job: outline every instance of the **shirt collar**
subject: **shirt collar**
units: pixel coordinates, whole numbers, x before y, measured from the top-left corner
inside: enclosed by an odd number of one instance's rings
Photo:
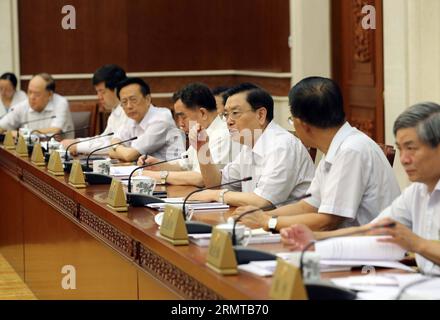
[[[147,112],[144,117],[139,124],[135,124],[144,130],[146,130],[151,120],[153,120],[154,115],[154,111],[153,109],[155,108],[151,103]]]
[[[29,102],[29,112],[32,113],[36,113],[40,114],[44,112],[52,112],[54,109],[53,100],[53,96],[52,96],[47,104],[44,109],[40,112],[35,111],[30,105]]]
[[[224,128],[224,124],[226,123],[222,120],[221,119],[219,115],[217,115],[211,123],[206,130],[206,131],[209,137],[210,136],[216,131],[225,129]]]
[[[267,145],[273,143],[273,141],[271,138],[271,133],[278,128],[274,121],[271,121],[267,126],[257,141],[252,150],[252,152],[261,157],[262,157],[266,154],[265,150],[267,150]]]
[[[332,164],[341,145],[346,139],[349,136],[354,133],[357,129],[353,127],[347,122],[345,122],[343,126],[342,125],[333,138],[327,153],[325,156],[325,162]]]

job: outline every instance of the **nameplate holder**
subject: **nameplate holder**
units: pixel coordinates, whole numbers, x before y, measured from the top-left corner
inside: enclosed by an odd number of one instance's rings
[[[171,205],[165,205],[164,215],[162,221],[160,228],[160,236],[165,240],[171,243],[176,246],[187,245],[189,244],[188,234],[183,216],[182,209],[178,207]]]
[[[47,169],[50,174],[57,176],[64,176],[64,169],[62,163],[61,158],[58,152],[54,151],[52,151],[50,155],[50,156]]]
[[[307,300],[307,293],[300,273],[300,269],[292,264],[291,264],[283,259],[278,258],[275,272],[272,279],[272,283],[269,295],[271,299],[278,300]]]
[[[5,137],[3,143],[4,148],[9,149],[7,150],[12,150],[16,148],[14,139],[11,131],[7,131],[5,135]]]
[[[116,179],[113,179],[110,187],[107,199],[107,206],[114,210],[118,212],[127,212],[128,208],[126,196],[124,191],[123,188],[122,182]]]
[[[21,134],[18,139],[17,145],[15,150],[17,154],[21,157],[27,157],[28,155],[28,150],[26,142],[23,136]]]
[[[44,156],[42,150],[41,144],[39,143],[35,143],[33,149],[33,151],[31,157],[31,162],[36,165],[39,166],[45,166],[45,161]]]
[[[211,236],[210,243],[208,249],[207,262],[207,266],[211,269],[220,274],[225,275],[234,275],[238,273],[237,262],[230,235],[227,231],[214,228]]]
[[[83,171],[79,160],[74,160],[72,164],[71,172],[70,172],[68,184],[72,186],[79,189],[87,187],[86,186],[86,185]]]

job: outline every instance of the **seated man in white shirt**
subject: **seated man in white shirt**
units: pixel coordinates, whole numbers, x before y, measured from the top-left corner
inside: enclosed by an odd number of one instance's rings
[[[329,230],[344,226],[366,224],[374,219],[380,211],[387,207],[401,192],[389,162],[380,147],[370,138],[346,122],[343,107],[343,100],[341,92],[336,83],[329,79],[318,77],[311,77],[302,80],[289,91],[289,102],[292,115],[289,119],[293,124],[297,134],[305,145],[319,149],[324,155],[317,168],[309,190],[310,197],[294,204],[287,205],[267,213],[259,212],[245,216],[242,221],[246,225],[257,228],[261,227],[273,231],[297,223],[304,223],[314,230]],[[237,215],[252,208],[247,207],[237,209]]]
[[[13,110],[0,119],[0,129],[15,130],[22,128],[27,128],[32,131],[38,131],[39,133],[48,135],[58,133],[62,131],[69,131],[74,129],[73,123],[67,100],[63,97],[55,93],[55,83],[52,77],[46,73],[42,73],[33,77],[29,83],[28,88],[28,99],[14,106]]]
[[[416,261],[421,271],[427,274],[440,275],[440,105],[428,102],[415,105],[406,110],[396,119],[393,129],[397,146],[400,151],[400,160],[412,184],[404,190],[402,194],[371,223],[363,226],[347,228],[324,232],[312,232],[307,226],[298,224],[280,230],[283,242],[293,250],[301,250],[314,239],[341,236],[356,232],[360,234],[379,235],[387,235],[391,238],[379,240],[385,242],[395,243],[408,251],[416,253]],[[395,223],[395,227],[381,228],[370,230],[371,227],[390,225],[390,223]]]
[[[116,94],[116,88],[119,82],[120,82],[126,78],[126,73],[122,68],[116,65],[111,64],[109,65],[105,65],[96,70],[92,79],[92,83],[97,93],[99,101],[106,111],[112,111],[107,121],[107,125],[101,136],[117,132],[125,123],[128,119],[120,104],[119,100]],[[71,154],[88,154],[97,149],[110,145],[111,137],[104,137],[73,145],[73,146],[68,149]],[[66,139],[61,142],[65,149],[66,148],[73,143],[81,140],[85,140],[90,138],[82,138],[80,139]],[[110,151],[107,149],[97,152],[100,154],[106,154]]]
[[[188,134],[192,126],[199,124],[207,133],[209,137],[209,147],[214,164],[220,169],[233,160],[232,151],[232,143],[227,126],[217,113],[216,104],[216,100],[208,87],[199,83],[193,83],[186,86],[173,96],[175,113],[180,128]],[[193,146],[190,146],[187,151],[188,158],[173,162],[151,167],[143,171],[143,174],[172,185],[186,185],[203,186],[203,180],[200,169],[197,153]],[[138,165],[157,163],[160,160],[152,157],[141,156],[138,160]],[[236,146],[237,152],[240,146]]]
[[[140,155],[152,156],[161,160],[169,160],[181,156],[185,149],[181,131],[176,127],[175,122],[169,109],[165,108],[157,108],[151,104],[150,88],[141,78],[127,78],[117,85],[117,95],[126,114],[129,119],[124,126],[119,129],[112,140],[113,143],[124,141],[137,136],[137,139],[128,143],[114,146],[109,153],[110,157],[121,161],[128,162],[134,161],[138,159]]]
[[[190,132],[190,141],[196,141],[201,171],[206,186],[213,186],[246,178],[252,176],[252,180],[235,184],[221,190],[208,190],[195,194],[191,199],[207,201],[219,201],[234,206],[253,204],[259,206],[276,205],[281,202],[303,196],[309,187],[314,171],[314,166],[310,156],[301,141],[273,121],[273,99],[266,91],[251,84],[243,84],[229,90],[224,113],[222,117],[227,123],[232,139],[240,143],[242,147],[238,156],[221,170],[209,160],[210,152],[209,147],[207,152],[200,152],[201,148],[206,148],[209,141],[204,130],[199,129],[198,137],[193,135],[194,131]],[[207,161],[200,159],[201,154],[206,155]]]
[[[6,113],[11,111],[13,106],[27,99],[26,93],[21,90],[17,90],[17,85],[18,81],[16,77],[13,73],[5,73],[0,76],[0,118],[3,117]]]

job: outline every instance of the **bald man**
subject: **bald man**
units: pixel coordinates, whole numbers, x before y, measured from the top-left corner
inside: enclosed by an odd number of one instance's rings
[[[63,97],[55,93],[55,83],[52,77],[46,73],[42,73],[33,77],[29,83],[27,92],[28,98],[14,106],[12,111],[0,119],[0,129],[7,130],[16,130],[20,128],[29,128],[31,131],[36,129],[39,133],[49,135],[74,129],[73,123],[67,100]]]

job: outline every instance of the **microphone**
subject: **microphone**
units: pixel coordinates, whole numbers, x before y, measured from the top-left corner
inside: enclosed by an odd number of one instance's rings
[[[71,144],[66,148],[65,157],[65,161],[68,161],[68,151],[71,146],[72,148],[72,146],[83,142],[87,142],[93,140],[105,137],[111,136],[115,133],[112,132],[105,135],[103,135],[97,136],[82,140],[83,141],[78,141],[74,142]]]
[[[47,141],[46,148],[47,146],[47,151],[49,151],[49,141],[53,138],[57,136],[62,136],[62,135],[74,132],[76,132],[88,129],[91,127],[89,126],[85,126],[80,128],[66,131],[62,131],[57,133],[55,133],[47,137]]]
[[[302,200],[311,196],[311,194],[306,194],[300,197],[291,198],[284,201],[276,204],[272,204],[259,208],[246,211],[241,214],[234,220],[232,232],[232,244],[233,242],[237,263],[240,264],[246,264],[252,261],[276,260],[277,257],[274,254],[260,250],[239,246],[237,246],[236,231],[236,225],[240,219],[249,214],[255,213],[260,210],[266,211],[275,207],[290,203],[294,201],[298,202],[298,201]]]
[[[139,137],[132,137],[132,138],[122,141],[115,143],[93,150],[87,157],[86,161],[86,165],[84,169],[85,176],[88,183],[92,185],[99,184],[111,184],[112,178],[111,176],[98,173],[90,172],[94,170],[89,166],[89,161],[92,154],[105,149],[118,145],[135,140]]]
[[[187,221],[186,208],[186,203],[189,197],[194,194],[200,192],[210,189],[214,189],[229,185],[236,184],[234,183],[249,181],[253,179],[250,176],[245,178],[214,186],[202,188],[196,190],[188,194],[185,198],[183,202],[183,206],[182,211],[186,226],[188,234],[201,233],[212,233],[212,226],[208,224],[202,222],[194,221]]]
[[[52,119],[56,118],[56,115],[54,115],[52,116],[38,119],[30,120],[26,121],[21,123],[19,127],[20,128],[24,125],[31,123],[38,122],[40,121]]]
[[[159,165],[165,163],[182,159],[188,158],[188,154],[185,154],[180,157],[175,158],[154,163],[150,164],[145,164],[134,169],[130,174],[128,180],[128,187],[127,202],[131,204],[131,206],[136,207],[140,207],[150,203],[163,203],[163,200],[155,197],[137,193],[131,193],[131,180],[134,173],[139,170],[145,168],[152,166]]]
[[[31,131],[29,135],[28,142],[29,145],[33,144],[32,141],[31,137],[33,133],[37,132],[41,134],[43,134],[37,129],[35,129]]]

